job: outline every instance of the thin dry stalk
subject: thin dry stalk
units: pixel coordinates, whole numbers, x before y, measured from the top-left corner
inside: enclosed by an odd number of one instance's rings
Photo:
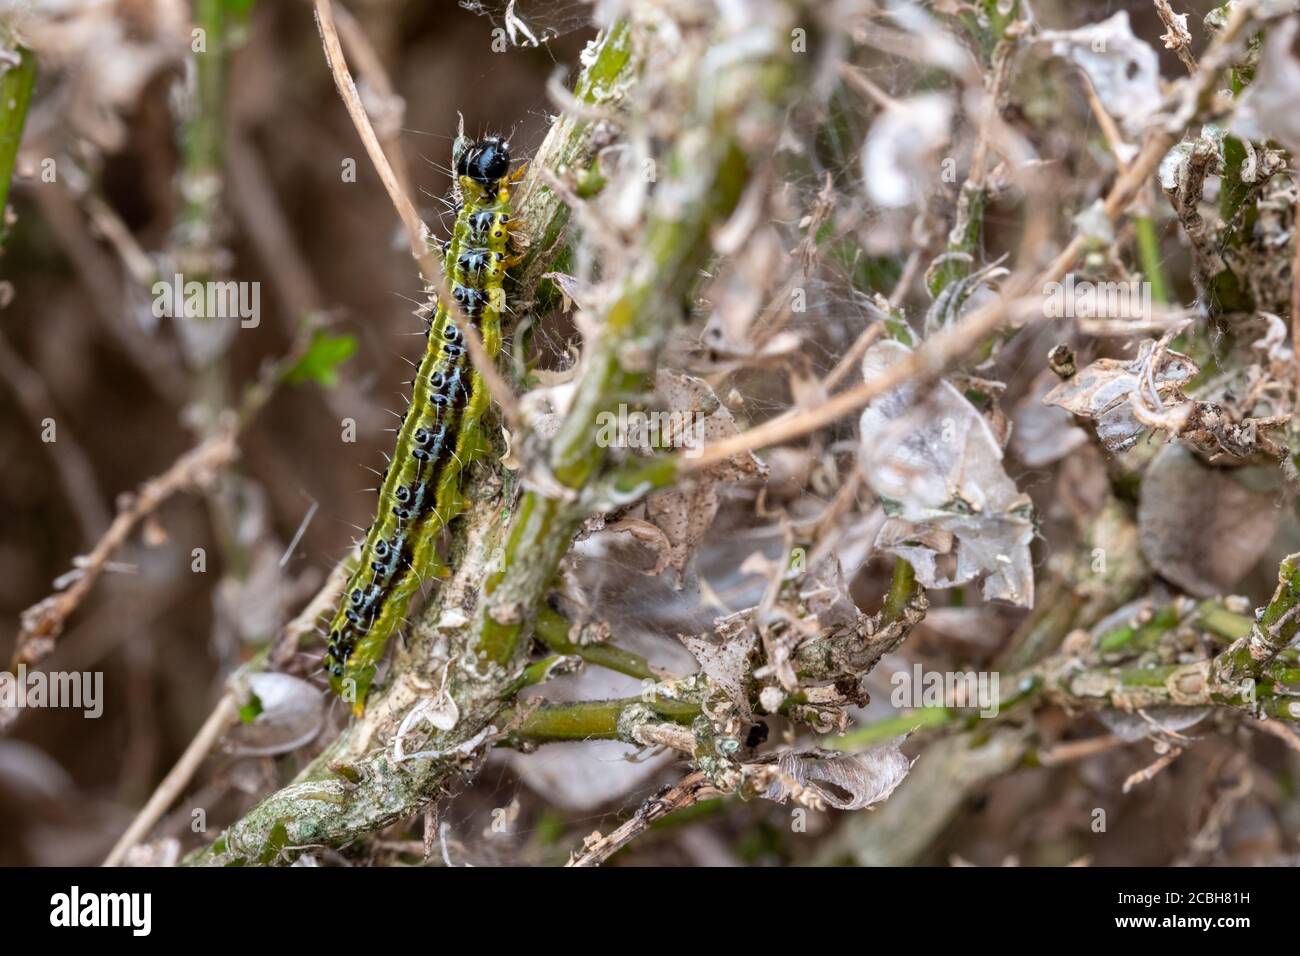
[[[118,514],[90,554],[76,562],[76,579],[66,591],[53,594],[22,613],[19,635],[10,665],[12,671],[22,664],[32,666],[44,659],[53,649],[69,618],[89,594],[111,557],[126,541],[137,526],[176,493],[184,490],[199,489],[210,483],[218,471],[235,459],[238,449],[236,442],[237,418],[228,415],[207,439],[182,456],[164,473],[144,483],[135,494],[127,497]]]
[[[121,864],[127,852],[144,838],[173,802],[184,790],[208,754],[238,717],[238,708],[234,692],[227,690],[175,765],[159,785],[104,861],[105,867],[115,867]]]
[[[587,867],[598,866],[619,850],[648,830],[653,823],[675,811],[687,808],[719,794],[708,782],[703,773],[693,773],[663,793],[646,801],[634,816],[606,837],[596,831],[585,840],[583,850],[565,865],[573,867]]]

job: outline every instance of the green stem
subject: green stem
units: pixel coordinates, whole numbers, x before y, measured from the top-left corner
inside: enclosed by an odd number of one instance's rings
[[[978,727],[982,720],[996,719],[1009,713],[1022,704],[1035,700],[1044,686],[1042,679],[1034,672],[1010,676],[1014,689],[1008,696],[998,698],[996,712],[986,717],[979,707],[962,708],[938,706],[922,707],[881,719],[837,737],[827,738],[822,744],[829,749],[851,751],[864,749],[913,732],[941,727],[968,731]]]
[[[657,680],[658,676],[645,658],[610,643],[588,644],[577,644],[569,638],[570,622],[562,615],[548,607],[543,606],[539,611],[535,625],[535,636],[557,654],[577,656],[588,663],[603,667],[639,679]]]
[[[183,160],[180,187],[183,204],[180,241],[182,252],[203,258],[194,266],[182,265],[208,275],[212,271],[210,258],[215,235],[214,224],[220,200],[222,167],[222,133],[227,49],[225,0],[196,0],[195,15],[196,28],[202,31],[203,50],[193,52],[195,71],[195,100],[191,112],[184,118],[182,133]]]
[[[1198,606],[1196,614],[1198,624],[1205,632],[1230,641],[1239,640],[1249,635],[1253,620],[1248,616],[1230,611],[1217,599],[1207,599]]]
[[[825,740],[823,745],[834,750],[853,751],[865,749],[887,742],[914,731],[952,725],[960,715],[960,711],[945,707],[923,707],[867,724],[843,735]]]
[[[34,86],[36,73],[36,59],[30,50],[19,46],[16,51],[19,61],[16,65],[9,65],[0,72],[0,241],[5,233],[5,211],[11,179]],[[0,41],[1,49],[6,45]]]
[[[906,608],[920,592],[913,567],[906,561],[900,558],[895,561],[890,589],[883,604],[883,615],[887,621],[899,620]]]
[[[690,117],[670,156],[658,166],[659,181],[643,228],[640,248],[621,278],[613,282],[611,302],[595,325],[602,331],[584,355],[584,371],[567,414],[551,444],[548,463],[553,478],[572,496],[550,495],[534,489],[524,494],[510,531],[500,569],[486,580],[476,624],[479,658],[490,665],[509,667],[528,647],[522,639],[536,615],[536,610],[588,509],[581,504],[580,495],[603,471],[610,451],[599,442],[599,416],[644,390],[653,377],[657,353],[712,252],[711,231],[731,215],[751,177],[750,153],[737,130],[778,129],[787,104],[799,88],[794,73],[776,55],[768,59],[739,59],[722,67],[707,91],[700,89],[700,114]],[[745,97],[716,95],[718,90],[748,91]],[[773,35],[784,38],[786,24],[772,24]],[[778,40],[770,48],[783,53],[789,45]]]
[[[1233,684],[1249,679],[1260,679],[1268,665],[1294,638],[1300,629],[1300,553],[1283,558],[1278,571],[1278,585],[1273,597],[1257,621],[1253,622],[1248,634],[1237,640],[1214,660],[1212,670],[1213,679],[1219,683]]]
[[[510,727],[508,739],[512,744],[539,743],[594,739],[623,739],[627,736],[622,725],[628,715],[640,707],[668,721],[688,725],[701,714],[701,705],[697,702],[673,700],[656,696],[647,700],[639,697],[583,702],[544,704],[532,710],[508,711],[500,717],[504,725]]]
[[[525,688],[541,684],[555,677],[572,670],[576,662],[573,658],[565,655],[552,655],[532,663],[522,671],[520,676],[511,689],[511,696]]]
[[[1167,288],[1161,265],[1159,240],[1153,219],[1149,216],[1136,216],[1134,221],[1139,259],[1142,270],[1151,286],[1153,301],[1164,304],[1169,301]]]
[[[513,272],[518,288],[537,291],[543,298],[551,281],[542,275],[556,267],[556,259],[563,254],[572,213],[563,197],[534,179],[520,194],[519,206],[528,210],[530,244],[525,259]],[[611,112],[620,104],[635,76],[633,67],[634,46],[628,21],[617,21],[601,41],[594,59],[578,77],[573,94],[578,102]],[[546,166],[560,178],[572,171],[580,181],[579,192],[585,195],[603,185],[603,177],[592,163],[587,133],[591,125],[591,118],[565,114],[556,121],[539,153],[547,155]]]

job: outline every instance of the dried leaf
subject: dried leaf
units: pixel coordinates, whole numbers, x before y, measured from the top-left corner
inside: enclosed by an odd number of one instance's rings
[[[701,335],[701,342],[715,355],[726,358],[752,356],[755,350],[755,338],[751,333],[751,325],[769,301],[771,283],[781,275],[781,263],[786,254],[774,229],[763,229],[743,246],[723,274],[711,285],[710,294],[715,304]]]
[[[1190,594],[1206,597],[1230,591],[1268,549],[1281,518],[1272,493],[1250,490],[1241,481],[1240,471],[1209,467],[1178,443],[1168,443],[1154,458],[1142,483],[1138,519],[1142,552],[1155,570]]]
[[[857,626],[863,615],[849,593],[848,586],[839,563],[833,559],[816,564],[810,574],[806,576],[799,595],[801,601],[816,620],[816,630],[823,634]]]
[[[749,658],[757,643],[757,636],[751,627],[741,627],[726,629],[719,627],[716,631],[697,635],[679,635],[680,639],[695,658],[704,674],[748,717],[750,710],[746,687],[749,676]]]
[[[1161,346],[1154,339],[1140,343],[1138,356],[1132,360],[1098,359],[1066,381],[1058,385],[1042,399],[1045,405],[1062,407],[1077,416],[1095,422],[1098,436],[1107,449],[1116,453],[1126,451],[1133,446],[1151,421],[1141,421],[1135,408],[1168,411],[1164,406],[1165,399],[1190,412],[1180,387],[1199,372],[1199,367],[1185,356]],[[1183,421],[1170,424],[1180,427]]]
[[[764,474],[763,465],[750,453],[744,452],[705,470],[689,485],[649,495],[645,503],[645,519],[661,530],[669,543],[666,566],[676,571],[678,587],[682,586],[685,567],[711,526],[720,505],[719,485],[724,482],[742,480]],[[720,402],[707,382],[689,375],[661,370],[656,378],[656,399],[660,406],[677,415],[677,420],[691,422],[687,447],[701,447],[738,433],[732,413]]]
[[[829,806],[841,810],[859,810],[887,799],[906,776],[910,768],[910,761],[893,742],[855,755],[818,750],[798,752],[786,751],[778,755],[775,764],[747,765],[747,770],[752,770],[755,783],[763,787],[762,796],[777,803],[794,802],[813,809]]]
[[[914,408],[915,388],[905,384],[872,401],[861,416],[859,460],[868,485],[880,496],[890,518],[880,530],[876,545],[913,563],[921,583],[934,588],[954,587],[982,577],[984,598],[1009,601],[1024,606],[1032,606],[1034,581],[1029,548],[1033,535],[1032,504],[1007,476],[1002,463],[1002,449],[985,419],[953,385],[941,381],[922,405]],[[873,346],[863,359],[864,379],[869,382],[909,354],[901,343],[886,340]],[[942,555],[955,556],[956,572],[949,577],[940,571],[937,558]]]
[[[656,560],[653,567],[643,572],[651,577],[657,575],[667,568],[672,556],[672,545],[667,536],[659,527],[647,521],[628,517],[606,524],[605,529],[612,532],[622,532],[630,534],[638,541],[650,547],[656,553]]]
[[[568,313],[576,303],[580,310],[587,310],[591,308],[593,296],[593,291],[590,286],[573,276],[562,272],[548,272],[543,274],[542,278],[550,280],[561,293],[562,301],[562,311]]]
[[[1044,399],[1058,379],[1050,370],[1044,370],[1035,380],[1029,391],[1014,409],[1015,426],[1011,434],[1012,445],[1023,463],[1030,468],[1040,468],[1062,459],[1088,441],[1087,434],[1073,423],[1073,419],[1064,409],[1045,405]]]
[[[511,754],[506,758],[511,768],[529,788],[538,794],[550,805],[570,813],[591,813],[602,806],[611,804],[645,787],[677,759],[672,752],[632,759],[640,748],[616,741],[591,740],[587,741],[553,743],[530,754]]]
[[[1120,11],[1104,21],[1071,31],[1042,31],[1038,39],[1052,44],[1053,53],[1076,63],[1086,72],[1099,100],[1110,115],[1131,135],[1139,135],[1162,101],[1158,56],[1151,46],[1133,34],[1127,11]]]
[[[1149,737],[1180,736],[1182,732],[1196,725],[1210,713],[1211,707],[1151,707],[1137,713],[1109,710],[1098,711],[1097,716],[1113,734],[1126,741],[1135,742]]]

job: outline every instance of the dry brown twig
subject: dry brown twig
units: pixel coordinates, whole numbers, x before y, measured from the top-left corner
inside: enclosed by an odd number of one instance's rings
[[[277,361],[266,365],[257,379],[248,389],[236,409],[223,412],[201,443],[179,457],[165,472],[143,483],[135,494],[124,495],[119,501],[119,511],[88,556],[76,560],[71,586],[50,595],[23,612],[10,668],[36,664],[50,654],[70,617],[83,602],[117,550],[128,540],[134,529],[178,492],[208,487],[222,468],[238,456],[238,437],[270,399],[286,370],[294,366],[310,346],[312,325],[304,324],[289,351]]]
[[[407,231],[412,254],[462,329],[471,355],[510,422],[516,407],[513,395],[484,351],[477,331],[466,323],[447,291],[440,265],[428,250],[425,228],[403,187],[404,169],[395,138],[388,142],[397,157],[395,169],[382,148],[344,60],[329,0],[317,0],[317,15],[326,57],[347,110]],[[217,744],[236,717],[235,690],[228,687],[180,759],[152,795],[105,861],[106,867],[120,864],[131,847],[143,839],[189,782],[209,751]],[[333,606],[347,581],[348,560],[338,562],[327,581],[296,618],[283,628],[270,657],[271,666],[284,666],[293,657],[300,635],[313,629],[321,612]],[[280,370],[300,356],[308,340],[300,335],[297,348],[266,374],[245,399],[236,425],[246,422],[269,396]],[[286,302],[297,304],[293,311],[306,310],[318,297],[305,264],[298,263],[284,284]],[[355,22],[346,14],[340,17],[351,48],[370,64],[368,75],[378,90],[392,90],[386,78],[376,79],[382,70]],[[240,203],[260,227],[258,235],[265,245],[286,232],[282,222],[256,210],[259,191],[255,187]],[[256,158],[245,142],[231,147],[237,166],[256,169]],[[109,554],[120,541],[105,548]],[[230,434],[232,453],[234,432]]]
[[[1079,740],[1066,742],[1040,751],[1038,755],[1039,762],[1045,766],[1057,766],[1091,757],[1110,750],[1129,745],[1130,742],[1113,734],[1105,734]]]
[[[300,640],[306,635],[316,633],[319,620],[333,610],[344,591],[351,569],[351,561],[360,550],[355,548],[352,556],[338,562],[317,594],[303,607],[302,611],[283,627],[272,648],[268,658],[269,667],[274,670],[285,670],[297,652]]]
[[[565,865],[572,867],[587,867],[598,866],[620,849],[645,832],[655,822],[675,811],[683,809],[720,794],[708,781],[703,773],[695,772],[664,792],[646,801],[634,816],[607,836],[603,836],[597,831],[584,840],[584,849]]]
[[[88,218],[96,231],[106,239],[113,248],[130,278],[142,287],[148,287],[156,276],[157,270],[153,260],[139,243],[134,235],[116,211],[96,193],[88,191],[79,197]]]
[[[1194,75],[1198,69],[1196,60],[1191,51],[1191,37],[1186,26],[1186,15],[1179,16],[1173,10],[1168,0],[1154,0],[1155,9],[1169,32],[1161,36],[1167,49],[1173,50],[1190,74]]]
[[[1080,69],[1078,73],[1092,114],[1102,132],[1118,171],[1122,173],[1127,165],[1122,155],[1120,146],[1124,144],[1123,136],[1114,120],[1098,98],[1095,87],[1085,71]]]
[[[1255,789],[1255,777],[1244,754],[1239,753],[1215,760],[1207,778],[1211,780],[1218,780],[1225,769],[1236,774],[1234,779],[1222,785],[1205,814],[1204,822],[1190,842],[1190,858],[1180,865],[1195,865],[1195,856],[1213,853],[1222,847],[1223,828],[1232,820],[1239,803]]]
[[[336,20],[341,40],[346,52],[357,64],[359,74],[367,87],[371,106],[367,111],[368,116],[375,110],[376,134],[391,165],[398,186],[407,197],[415,194],[400,139],[405,104],[396,91],[379,55],[358,22],[344,6],[340,5],[336,9]]]
[[[225,140],[225,158],[229,174],[229,193],[232,204],[241,224],[266,264],[287,321],[293,323],[303,316],[320,310],[324,299],[290,226],[261,159],[249,138],[241,131],[236,131]]]
[[[210,714],[177,762],[158,786],[102,864],[107,867],[120,865],[131,848],[145,838],[176,798],[183,792],[209,752],[217,745],[238,716],[238,692],[234,686],[228,685]],[[349,559],[338,563],[321,589],[304,607],[300,613],[283,627],[267,659],[271,669],[284,670],[292,658],[302,635],[316,631],[316,621],[334,606],[345,588],[350,568]]]
[[[1167,751],[1150,764],[1142,769],[1131,774],[1123,783],[1121,792],[1126,794],[1135,787],[1151,780],[1175,761],[1184,752],[1183,748],[1171,746]]]
[[[936,382],[1007,327],[1015,327],[1022,312],[1037,322],[1042,307],[1036,286],[1058,270],[1078,269],[1073,263],[1095,248],[1096,237],[1077,237],[1050,263],[1031,242],[1021,245],[1020,268],[1003,290],[1003,299],[958,321],[947,339],[942,332],[915,349],[913,363],[893,376],[893,381],[862,383],[859,368],[862,357],[885,329],[876,315],[823,381],[827,393],[849,386],[830,409],[800,407],[735,439],[748,449],[813,432],[839,415],[848,415],[893,385],[913,381],[921,388]],[[481,339],[465,324],[445,286],[451,279],[441,269],[440,256],[431,255],[427,229],[410,200],[417,199],[402,163],[398,127],[384,121],[393,115],[382,100],[392,95],[392,86],[364,36],[341,6],[335,10],[330,0],[314,0],[327,61],[340,94],[397,211],[425,281],[435,287],[464,334],[473,359],[493,387],[494,396],[510,418],[512,397],[490,361],[482,361]],[[227,689],[191,745],[110,854],[109,863],[121,862],[134,842],[146,838],[169,803],[179,798],[206,754],[216,745],[232,720],[230,709],[238,694]],[[571,865],[600,864],[648,830],[656,818],[702,799],[699,775],[684,779],[647,804],[608,837],[597,834],[575,853]],[[1119,160],[1119,175],[1105,204],[1109,219],[1122,222],[1135,213],[1134,199],[1150,188],[1154,163],[1164,151],[1154,144],[1176,134],[1172,128],[1150,136],[1139,159],[1146,167],[1143,173]],[[990,129],[997,120],[993,109],[981,120],[980,145],[985,152],[975,164],[968,183],[992,187],[1004,177],[1002,170],[991,172],[1000,143]],[[1043,762],[1081,759],[1124,744],[1116,737],[1104,736],[1048,748],[1039,755]],[[930,257],[938,232],[913,241],[904,274],[889,300],[892,306],[902,300]],[[834,517],[853,507],[861,475],[856,469],[815,522],[834,535]],[[640,742],[694,749],[689,729],[674,724],[650,725],[638,732]],[[323,603],[330,604],[328,585],[302,615],[284,628],[271,656],[273,665],[278,654],[294,656],[296,628]],[[1047,218],[1052,235],[1039,234],[1040,246],[1056,253],[1071,235],[1065,232],[1060,244],[1050,245],[1061,228],[1059,206]],[[1165,750],[1154,766],[1130,779],[1126,787],[1156,774],[1178,755]],[[445,857],[445,826],[426,822],[426,850],[431,847],[433,834],[442,832]],[[306,285],[289,282],[287,299],[316,298],[301,294]],[[771,308],[779,323],[789,316],[779,298]],[[361,90],[355,88],[343,54],[352,61]],[[1112,121],[1107,133],[1113,148],[1121,141]],[[708,460],[683,463],[683,471],[708,466]],[[730,454],[715,447],[706,451],[717,460]],[[412,847],[411,841],[376,844],[382,847]],[[535,185],[549,182],[540,169],[533,177]],[[1098,104],[1090,89],[1089,101],[1096,111]],[[342,564],[330,580],[339,582]],[[873,297],[875,306],[886,302],[882,296]],[[551,176],[551,188],[564,185]],[[1299,277],[1293,294],[1300,300]],[[809,535],[820,540],[821,527]],[[392,181],[385,178],[385,162]]]
[[[1253,719],[1248,723],[1256,730],[1275,736],[1280,740],[1290,749],[1300,753],[1300,733],[1284,722],[1271,719]]]
[[[117,343],[125,356],[142,372],[142,379],[176,407],[183,404],[189,394],[189,384],[170,349],[129,321],[123,303],[117,265],[112,256],[102,249],[91,232],[87,213],[91,210],[82,210],[64,182],[56,182],[31,191],[31,195],[52,233],[74,268],[88,302],[101,325]]]
[[[161,817],[168,807],[185,788],[207,755],[237,718],[239,713],[235,690],[231,688],[226,690],[209,716],[177,762],[162,781],[115,845],[103,863],[107,868],[121,865],[127,852],[141,840]]]
[[[878,321],[868,325],[823,380],[822,385],[827,392],[834,390],[850,372],[857,368],[862,358],[884,331],[884,325]]]
[[[166,472],[144,483],[135,494],[126,496],[117,515],[89,555],[77,561],[77,578],[68,589],[51,595],[24,611],[10,669],[37,664],[49,654],[71,615],[82,603],[103,571],[111,555],[124,544],[137,526],[177,492],[202,487],[213,480],[217,472],[237,456],[238,418],[229,414],[205,440],[176,460]]]

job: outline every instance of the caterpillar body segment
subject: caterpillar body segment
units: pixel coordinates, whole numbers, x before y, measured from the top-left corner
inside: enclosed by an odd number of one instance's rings
[[[491,402],[486,383],[470,362],[466,344],[445,303],[438,302],[430,319],[424,353],[417,366],[411,400],[402,419],[389,467],[383,473],[376,517],[369,529],[357,564],[329,626],[328,643],[323,662],[332,690],[352,702],[354,712],[360,715],[390,637],[403,623],[411,599],[423,582],[438,573],[437,539],[440,531],[463,510],[461,481],[465,467],[487,447],[481,421]],[[505,270],[513,263],[508,255],[511,177],[508,143],[494,137],[475,142],[458,138],[452,152],[456,171],[457,215],[450,239],[442,244],[444,276],[459,311],[478,332],[487,355],[494,360],[501,349]]]

